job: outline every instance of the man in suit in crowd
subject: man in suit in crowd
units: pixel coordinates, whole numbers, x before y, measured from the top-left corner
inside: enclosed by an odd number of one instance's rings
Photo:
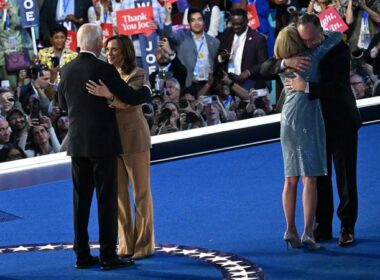
[[[88,23],[88,10],[92,5],[91,0],[49,0],[43,2],[40,11],[40,37],[43,41],[44,46],[50,46],[50,29],[60,23],[64,24],[68,30],[76,30],[84,23]]]
[[[187,87],[192,85],[197,86],[200,88],[207,83],[209,75],[214,69],[214,63],[219,45],[219,40],[207,34],[204,30],[204,16],[200,10],[191,8],[188,12],[188,21],[190,26],[190,30],[179,30],[175,33],[172,29],[172,21],[171,16],[172,8],[172,4],[168,1],[165,6],[166,11],[166,15],[163,33],[175,46],[178,57],[187,70],[187,74],[185,86]]]
[[[167,38],[162,38],[159,42],[159,47],[156,53],[156,57],[158,65],[158,69],[149,75],[149,80],[152,88],[162,93],[164,86],[166,80],[172,78],[176,78],[180,84],[181,88],[184,88],[185,86],[187,71],[185,67],[181,62],[175,52],[171,48],[169,42]]]
[[[102,32],[99,26],[95,24],[84,24],[78,31],[78,41],[81,51],[77,58],[66,64],[61,70],[61,79],[58,90],[59,103],[62,109],[68,111],[70,125],[69,130],[68,153],[72,158],[72,173],[74,189],[74,228],[75,232],[74,249],[77,257],[76,268],[85,268],[93,265],[99,260],[90,254],[88,226],[92,197],[95,187],[97,196],[100,252],[100,267],[104,270],[130,265],[133,261],[129,259],[120,259],[116,254],[117,230],[117,200],[116,161],[117,155],[123,153],[114,110],[108,107],[107,99],[89,94],[86,89],[86,84],[89,80],[96,81],[103,81],[114,95],[124,102],[133,105],[149,102],[150,98],[150,88],[145,86],[138,90],[134,90],[123,81],[113,65],[103,62],[97,58],[102,48]]]
[[[320,82],[307,84],[301,76],[289,80],[286,87],[291,91],[302,91],[308,93],[311,99],[319,98],[320,100],[325,124],[328,167],[328,176],[318,177],[317,183],[318,197],[316,216],[317,227],[314,232],[315,241],[332,240],[333,201],[332,178],[332,160],[334,164],[337,181],[337,185],[340,201],[337,211],[338,216],[341,221],[341,229],[338,245],[345,246],[352,244],[355,239],[354,231],[358,213],[357,182],[356,169],[357,155],[358,130],[361,125],[361,119],[350,84],[350,49],[342,40],[338,45],[331,49],[321,61],[319,67],[321,75]],[[319,45],[325,38],[318,16],[311,14],[306,14],[299,18],[297,25],[298,32],[306,47],[312,49]],[[309,58],[302,56],[298,56],[283,60],[270,59],[261,66],[261,74],[266,77],[276,74],[288,67],[301,71],[309,67],[316,67],[309,64]]]
[[[219,37],[221,43],[219,47],[218,56],[218,61],[224,64],[224,70],[236,76],[236,81],[246,89],[255,88],[264,88],[265,86],[264,79],[259,74],[261,65],[268,57],[267,41],[265,37],[255,30],[248,27],[248,22],[247,11],[242,9],[233,9],[231,12],[231,27],[226,29]]]

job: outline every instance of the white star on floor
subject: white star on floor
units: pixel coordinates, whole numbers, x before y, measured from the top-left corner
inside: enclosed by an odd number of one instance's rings
[[[177,246],[173,247],[162,247],[162,249],[156,251],[160,252],[160,251],[168,253],[173,252],[175,252],[181,250],[177,248],[179,247]]]
[[[26,251],[25,252],[30,251],[28,250],[33,248],[34,247],[30,247],[18,246],[20,247],[10,248],[8,249],[13,251],[14,252]]]
[[[190,255],[199,253],[200,252],[196,249],[190,250],[183,249],[182,252],[178,252],[177,254],[182,254],[186,256],[186,255]]]
[[[5,249],[7,248],[3,249],[0,249],[0,254],[4,252],[3,251],[7,250]]]
[[[243,261],[234,261],[228,260],[223,262],[217,263],[220,265],[224,267],[227,266],[235,266],[240,267],[240,265],[237,265]]]
[[[228,261],[229,258],[232,258],[230,256],[224,257],[215,256],[214,258],[209,258],[208,260],[212,262]]]
[[[215,256],[216,253],[204,253],[202,252],[198,255],[194,255],[194,257],[197,257],[201,259],[204,258],[216,257]]]
[[[61,244],[59,245],[57,245],[47,244],[48,245],[40,246],[36,246],[36,247],[38,251],[47,250],[56,250],[54,249],[62,246]]]

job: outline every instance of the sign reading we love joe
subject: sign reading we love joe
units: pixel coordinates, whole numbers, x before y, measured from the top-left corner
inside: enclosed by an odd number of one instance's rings
[[[150,6],[144,7],[132,9],[122,10],[116,12],[118,33],[126,35],[143,34],[149,35],[153,31],[148,23],[153,21],[153,8]]]

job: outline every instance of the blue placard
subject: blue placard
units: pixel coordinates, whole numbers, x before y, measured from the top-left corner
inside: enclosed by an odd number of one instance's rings
[[[39,24],[39,16],[37,0],[18,0],[20,11],[20,17],[21,23],[23,28],[27,28],[40,25]]]
[[[157,34],[155,31],[149,36],[142,35],[142,34],[138,35],[140,44],[141,51],[142,65],[147,74],[148,75],[153,72],[158,68],[157,63],[156,57],[156,53],[158,45],[157,40]],[[138,1],[139,0],[135,1],[135,7],[142,7],[151,6],[153,7],[151,0],[144,0]]]

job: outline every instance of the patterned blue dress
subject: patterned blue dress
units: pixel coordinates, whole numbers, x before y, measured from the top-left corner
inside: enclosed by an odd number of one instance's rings
[[[319,99],[310,100],[307,93],[301,92],[290,92],[285,89],[285,99],[281,115],[281,143],[284,163],[285,177],[296,176],[320,176],[327,175],[326,145],[325,128]],[[319,67],[320,60],[335,46],[340,42],[342,37],[340,33],[334,32],[328,32],[325,39],[321,45],[311,50],[306,50],[305,55],[311,57],[311,67],[306,71],[298,73],[308,82],[318,82],[320,78]],[[280,76],[283,83],[286,79],[284,71]]]

